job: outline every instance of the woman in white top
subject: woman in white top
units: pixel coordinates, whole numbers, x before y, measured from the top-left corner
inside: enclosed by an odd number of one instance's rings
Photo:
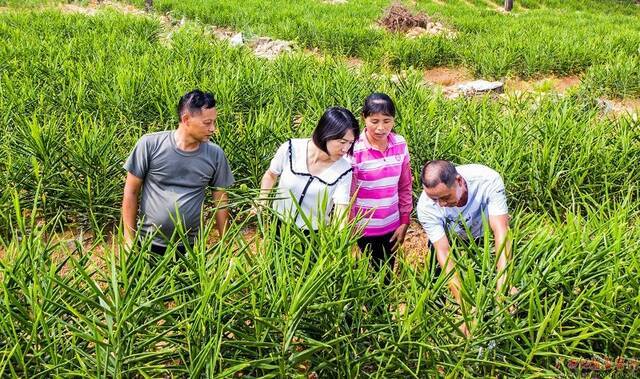
[[[344,214],[350,202],[350,191],[352,175],[350,160],[346,157],[352,154],[354,141],[359,137],[359,122],[349,110],[339,107],[333,107],[326,110],[320,119],[311,138],[291,139],[282,144],[277,151],[261,181],[261,195],[267,195],[278,181],[276,197],[273,203],[273,208],[283,220],[292,221],[300,228],[317,230],[320,223],[327,223],[332,208],[337,214]],[[306,222],[300,213],[299,208],[310,223]],[[265,206],[265,200],[260,200],[261,204]]]

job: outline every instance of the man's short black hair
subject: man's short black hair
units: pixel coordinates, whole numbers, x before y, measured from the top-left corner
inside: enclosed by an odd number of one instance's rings
[[[189,92],[182,96],[179,102],[177,107],[178,117],[181,118],[184,114],[188,112],[191,114],[199,114],[204,109],[208,109],[216,107],[216,101],[213,94],[208,92],[204,92],[198,89]]]
[[[327,141],[341,139],[346,135],[347,131],[351,130],[356,141],[360,133],[358,121],[350,111],[341,107],[331,107],[324,112],[319,121],[312,135],[312,139],[315,145],[323,151],[328,154],[327,145]],[[351,145],[349,152],[350,156],[352,154],[354,145]]]
[[[458,174],[458,173],[455,167],[450,161],[444,160],[434,160],[430,161],[427,161],[424,165],[421,172],[421,180],[423,185],[427,188],[435,188],[438,184],[443,183],[449,188],[453,185]]]

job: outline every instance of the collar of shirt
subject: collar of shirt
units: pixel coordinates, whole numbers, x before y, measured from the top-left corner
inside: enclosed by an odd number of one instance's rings
[[[366,136],[366,127],[362,133],[361,133],[359,138],[360,140],[368,150],[372,150],[380,152],[384,154],[387,150],[388,152],[390,147],[395,144],[396,140],[394,132],[390,132],[387,138],[388,138],[388,144],[387,149],[383,152],[382,152],[371,145]]]
[[[359,137],[362,142],[367,149],[371,149],[379,151],[372,146],[368,140],[366,136],[366,127]],[[394,132],[390,132],[387,138],[388,140],[388,145],[389,147],[394,144],[395,144],[396,140]]]
[[[311,177],[318,179],[325,183],[334,184],[351,170],[351,162],[343,157],[338,160],[325,169],[318,175],[311,175],[308,170],[307,161],[307,150],[310,139],[307,138],[303,139],[291,139],[291,145],[292,153],[291,157],[292,161],[291,163],[293,170],[291,171],[295,176],[307,179]]]

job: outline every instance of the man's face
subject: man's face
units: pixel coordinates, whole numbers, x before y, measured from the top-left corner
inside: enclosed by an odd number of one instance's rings
[[[452,186],[448,187],[445,183],[440,183],[432,188],[424,188],[424,191],[428,197],[432,199],[437,205],[444,207],[457,207],[463,195],[462,177],[458,175]]]
[[[182,116],[182,121],[186,128],[187,134],[194,139],[203,142],[207,142],[216,131],[216,126],[217,112],[216,108],[206,108],[198,112],[192,113],[188,112]]]

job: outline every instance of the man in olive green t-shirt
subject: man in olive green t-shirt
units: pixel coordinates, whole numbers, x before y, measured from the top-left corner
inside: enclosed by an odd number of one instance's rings
[[[223,189],[234,184],[234,178],[225,155],[221,148],[209,140],[215,130],[217,114],[214,95],[195,90],[184,95],[180,100],[178,107],[180,122],[177,130],[151,133],[140,138],[123,167],[128,171],[125,183],[122,210],[125,242],[130,246],[133,242],[137,226],[141,227],[141,236],[154,235],[152,243],[152,251],[163,253],[176,227],[174,222],[179,216],[192,244],[199,229],[206,188],[212,186],[214,199],[217,204],[216,219],[218,232],[222,235],[228,223],[227,196]],[[140,220],[136,224],[136,219],[139,214]]]

